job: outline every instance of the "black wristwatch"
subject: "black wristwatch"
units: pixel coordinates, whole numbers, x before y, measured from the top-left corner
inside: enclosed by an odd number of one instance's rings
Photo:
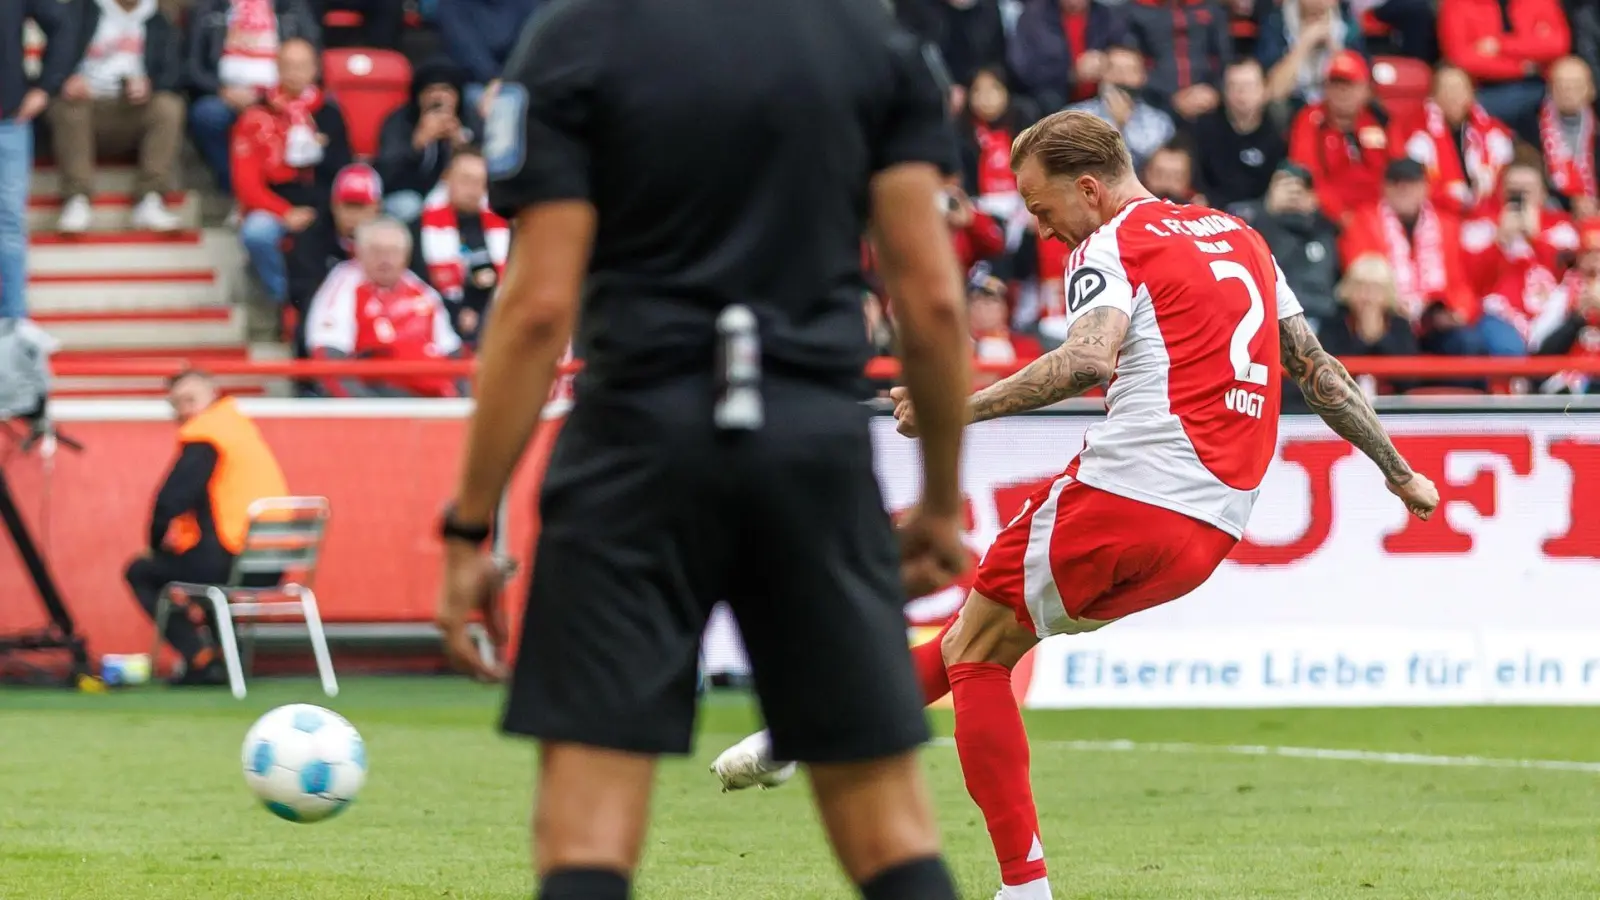
[[[463,541],[479,547],[488,540],[492,533],[492,525],[487,524],[479,525],[464,523],[457,519],[454,503],[444,512],[439,525],[439,534],[442,539]]]

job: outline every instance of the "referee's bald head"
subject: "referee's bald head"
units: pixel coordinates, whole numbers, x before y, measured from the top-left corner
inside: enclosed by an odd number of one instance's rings
[[[1083,175],[1091,175],[1109,184],[1118,182],[1132,173],[1133,165],[1124,140],[1116,128],[1096,115],[1081,110],[1064,110],[1046,117],[1023,131],[1014,141],[1011,162],[1012,170],[1019,170],[1030,158],[1035,159],[1046,175],[1073,178]]]

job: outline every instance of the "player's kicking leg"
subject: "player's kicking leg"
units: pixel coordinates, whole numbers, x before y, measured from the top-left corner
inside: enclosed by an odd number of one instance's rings
[[[937,638],[912,649],[918,677],[927,704],[954,692],[957,748],[969,793],[984,815],[1001,869],[1002,886],[996,900],[1047,900],[1051,897],[1031,786],[1027,737],[1011,684],[1011,670],[1039,640],[1032,630],[1022,625],[1014,611],[975,592]],[[726,791],[779,786],[793,777],[795,766],[772,757],[767,733],[759,731],[723,752],[711,766]]]

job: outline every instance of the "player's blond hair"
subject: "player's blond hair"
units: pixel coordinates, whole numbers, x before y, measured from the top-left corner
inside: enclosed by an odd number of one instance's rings
[[[1015,140],[1012,148],[1011,167],[1016,171],[1030,158],[1036,158],[1048,175],[1074,178],[1088,174],[1107,182],[1114,182],[1132,173],[1133,164],[1123,138],[1115,127],[1091,113],[1075,110],[1064,110],[1046,117],[1023,131]]]

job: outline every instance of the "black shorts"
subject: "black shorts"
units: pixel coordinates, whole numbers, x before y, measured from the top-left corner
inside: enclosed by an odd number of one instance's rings
[[[752,433],[720,433],[712,427],[710,378],[685,379],[634,393],[585,391],[557,440],[542,488],[541,523],[521,642],[503,724],[508,732],[633,752],[679,754],[691,750],[700,641],[713,604],[726,599],[738,619],[776,756],[812,763],[877,759],[911,750],[929,737],[920,694],[910,661],[897,549],[874,474],[867,411],[846,392],[768,376],[765,385],[767,427]]]

